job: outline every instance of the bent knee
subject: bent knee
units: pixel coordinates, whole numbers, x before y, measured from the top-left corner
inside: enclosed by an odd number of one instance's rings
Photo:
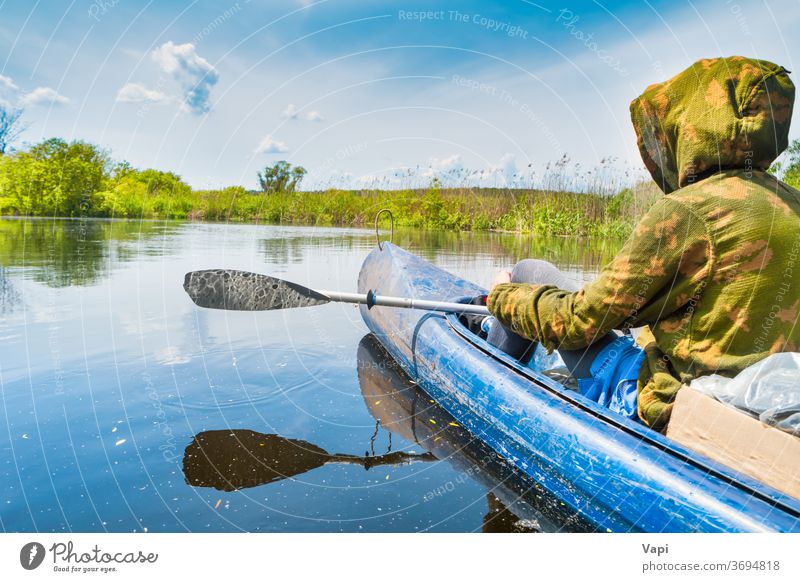
[[[556,279],[560,279],[562,276],[561,272],[551,263],[547,261],[536,259],[525,259],[517,262],[512,271],[512,282],[519,283],[541,283],[550,282]]]
[[[513,269],[511,280],[514,283],[525,283],[555,285],[558,288],[573,292],[579,290],[581,285],[571,279],[554,265],[548,261],[537,259],[525,259],[518,262]]]

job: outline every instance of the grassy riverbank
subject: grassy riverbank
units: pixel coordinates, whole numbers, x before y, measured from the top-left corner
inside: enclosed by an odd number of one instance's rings
[[[380,209],[387,208],[393,212],[398,226],[460,231],[501,230],[557,235],[625,237],[638,218],[658,196],[654,187],[626,188],[601,182],[585,193],[569,192],[570,168],[556,164],[552,175],[546,176],[547,189],[493,188],[443,188],[435,179],[427,189],[383,190],[269,191],[250,191],[238,186],[215,190],[194,190],[174,173],[155,170],[138,170],[125,163],[114,163],[107,152],[91,144],[51,139],[23,151],[0,157],[0,215],[176,219],[340,226],[362,226],[371,224]]]
[[[567,155],[550,166],[538,183],[548,184],[544,189],[455,187],[445,188],[434,178],[428,188],[392,190],[377,189],[294,192],[297,181],[263,180],[264,191],[254,191],[238,186],[215,190],[194,190],[173,172],[135,169],[125,162],[114,162],[107,151],[83,141],[68,142],[55,138],[7,155],[0,155],[0,215],[58,217],[146,218],[305,225],[370,226],[379,209],[391,209],[398,226],[455,231],[478,231],[495,230],[570,236],[597,236],[623,238],[629,234],[634,224],[661,194],[650,180],[628,189],[631,177],[620,180],[611,160],[604,160],[596,171],[580,171],[578,165],[570,167]],[[791,185],[800,187],[800,140],[794,140],[782,163],[776,163],[773,169]],[[585,192],[572,192],[575,183],[587,184]],[[278,162],[271,170],[283,167],[291,168],[287,162]]]
[[[451,230],[499,230],[561,235],[579,235],[626,236],[637,219],[657,197],[649,188],[627,189],[613,196],[535,190],[458,188],[442,189],[434,186],[426,190],[330,190],[319,192],[276,193],[268,195],[252,195],[241,189],[230,188],[219,191],[199,191],[188,212],[172,213],[174,217],[221,221],[256,221],[265,223],[352,226],[370,225],[379,209],[391,209],[398,226]]]
[[[462,231],[502,230],[555,235],[588,235],[625,237],[638,217],[647,209],[657,195],[649,188],[627,189],[611,197],[588,194],[511,189],[482,189],[370,190],[359,191],[345,190],[262,194],[249,192],[239,186],[219,190],[147,193],[143,192],[100,192],[102,203],[79,206],[81,212],[65,213],[52,206],[35,209],[16,208],[6,200],[0,199],[0,215],[57,216],[84,216],[119,218],[150,218],[329,226],[370,226],[380,208],[392,210],[397,226]]]

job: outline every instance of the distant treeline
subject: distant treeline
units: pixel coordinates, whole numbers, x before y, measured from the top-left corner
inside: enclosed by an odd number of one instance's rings
[[[358,226],[370,224],[378,210],[388,207],[393,213],[398,225],[449,230],[500,230],[562,235],[626,236],[635,222],[659,195],[654,185],[622,189],[615,193],[575,193],[556,188],[545,190],[509,188],[442,188],[436,179],[425,190],[338,190],[303,192],[292,188],[249,191],[239,185],[215,190],[194,190],[173,172],[135,169],[126,163],[114,163],[106,151],[88,143],[49,139],[26,150],[0,156],[0,215],[181,219],[317,225]],[[793,156],[784,172],[785,177],[800,178],[800,141],[792,145]]]

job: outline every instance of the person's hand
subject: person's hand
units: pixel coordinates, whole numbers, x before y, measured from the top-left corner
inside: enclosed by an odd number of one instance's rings
[[[494,289],[498,285],[512,282],[511,275],[512,275],[510,271],[505,270],[497,273],[492,281],[490,288],[490,291]]]

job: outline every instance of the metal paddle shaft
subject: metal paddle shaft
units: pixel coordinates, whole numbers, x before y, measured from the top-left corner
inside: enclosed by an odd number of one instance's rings
[[[380,306],[415,309],[430,311],[476,314],[481,315],[490,315],[486,306],[418,299],[378,295],[371,291],[366,294],[349,293],[325,291],[318,291],[318,293],[325,295],[332,301],[350,303],[365,304],[370,309],[374,306]]]
[[[300,285],[265,275],[236,270],[214,269],[187,273],[185,277],[184,288],[194,303],[201,307],[216,309],[247,311],[262,311],[321,305],[332,301],[337,302],[364,304],[370,309],[374,306],[382,306],[444,312],[467,313],[481,315],[490,315],[486,306],[377,295],[374,291],[364,294],[313,290]]]

